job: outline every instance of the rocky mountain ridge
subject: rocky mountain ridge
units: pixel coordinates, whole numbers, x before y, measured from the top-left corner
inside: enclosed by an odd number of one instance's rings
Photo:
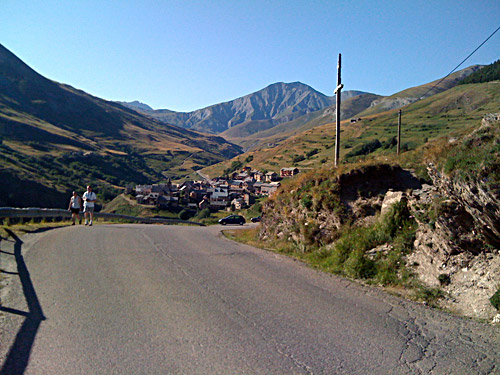
[[[145,110],[132,103],[124,103],[129,107],[140,111],[163,122],[187,128],[205,132],[218,134],[236,126],[251,121],[268,121],[267,128],[291,121],[306,114],[317,111],[335,104],[335,96],[327,96],[300,82],[287,83],[279,82],[268,86],[263,89],[228,102],[217,104],[201,109],[186,113],[167,110]],[[341,96],[346,99],[362,94],[362,91],[344,91]]]

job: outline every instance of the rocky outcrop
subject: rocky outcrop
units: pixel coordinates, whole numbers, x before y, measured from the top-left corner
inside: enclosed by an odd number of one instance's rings
[[[412,191],[409,201],[419,225],[413,251],[407,258],[407,264],[411,266],[422,282],[429,286],[441,287],[446,293],[442,306],[468,316],[491,320],[495,318],[498,312],[488,300],[500,288],[500,187],[491,174],[491,164],[465,174],[459,171],[446,174],[440,167],[430,163],[428,167],[428,173],[433,182],[432,186],[425,185],[422,189]],[[476,148],[483,147],[485,141],[496,140],[500,114],[491,114],[484,117],[481,127],[459,141],[473,146],[471,152]],[[459,140],[452,140],[457,148]]]

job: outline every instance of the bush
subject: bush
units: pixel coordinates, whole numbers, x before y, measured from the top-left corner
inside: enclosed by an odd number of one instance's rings
[[[387,140],[382,143],[382,148],[384,149],[388,149],[392,148],[397,145],[397,138],[395,137],[392,138]]]
[[[437,288],[418,287],[416,290],[415,296],[417,300],[423,301],[429,304],[430,306],[437,307],[438,303],[437,305],[438,300],[444,297],[444,294],[442,290],[438,288]]]
[[[375,262],[365,256],[365,250],[357,249],[352,251],[349,256],[345,263],[344,268],[347,275],[356,278],[360,278],[367,279],[372,277],[376,274]]]
[[[345,157],[348,158],[355,157],[353,156],[367,155],[373,152],[382,146],[381,142],[377,139],[368,142],[354,148],[353,151],[349,152]]]
[[[292,162],[295,164],[300,162],[304,160],[305,160],[305,159],[304,155],[296,155],[292,158]]]
[[[306,153],[306,157],[309,158],[317,154],[318,153],[318,149],[316,148],[314,149],[313,149],[309,151]]]
[[[497,291],[490,299],[491,304],[498,310],[500,311],[500,287]]]
[[[438,279],[440,283],[441,286],[445,286],[450,284],[451,282],[451,280],[450,275],[446,274],[440,274],[438,277]]]
[[[182,220],[189,220],[192,216],[192,215],[191,211],[185,209],[181,211],[180,211],[179,215],[179,219]]]
[[[306,195],[301,199],[301,203],[304,208],[309,209],[311,208],[313,203],[312,199],[310,195]]]

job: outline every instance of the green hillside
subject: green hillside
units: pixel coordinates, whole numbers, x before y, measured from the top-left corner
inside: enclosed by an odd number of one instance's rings
[[[225,141],[222,137],[211,136],[161,123],[115,103],[94,97],[74,88],[46,79],[34,71],[0,44],[0,172],[4,175],[5,193],[0,196],[0,205],[31,205],[48,207],[59,201],[61,194],[66,194],[73,189],[81,191],[89,183],[96,185],[101,200],[111,196],[128,183],[155,182],[169,177],[179,178],[205,166],[222,161],[241,152],[239,147]],[[35,190],[45,192],[46,199],[38,199]],[[24,183],[24,189],[14,188]],[[67,203],[61,202],[58,206],[63,207]]]

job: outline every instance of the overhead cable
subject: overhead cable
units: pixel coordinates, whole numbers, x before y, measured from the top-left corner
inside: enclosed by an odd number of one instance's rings
[[[436,84],[432,87],[423,95],[418,100],[422,99],[430,92],[435,88],[443,81],[454,72],[466,61],[478,50],[496,33],[500,30],[500,26],[487,38],[459,64],[443,78]]]

